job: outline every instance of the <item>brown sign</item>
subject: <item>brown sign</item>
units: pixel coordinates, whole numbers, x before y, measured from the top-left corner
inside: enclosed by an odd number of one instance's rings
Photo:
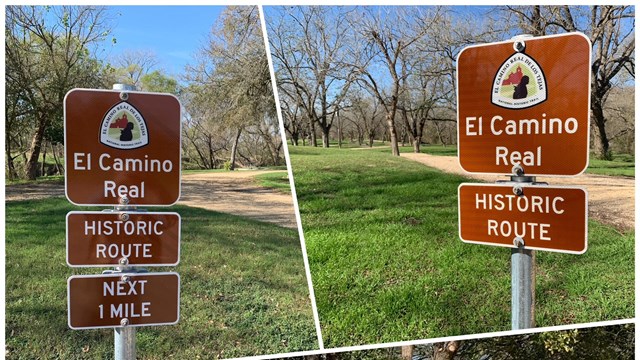
[[[458,189],[459,213],[459,237],[465,242],[510,247],[516,247],[513,240],[518,237],[523,239],[525,249],[531,249],[580,254],[587,250],[587,194],[585,189],[576,187],[554,187],[538,185],[509,184],[461,184]],[[513,186],[521,186],[522,194],[517,196]]]
[[[68,321],[70,328],[75,329],[118,327],[123,325],[134,326],[169,325],[176,324],[179,318],[180,279],[178,273],[145,273],[143,274],[125,274],[129,279],[123,279],[123,274],[95,275],[71,276],[68,280]]]
[[[64,102],[65,161],[65,192],[70,202],[79,205],[118,205],[123,197],[127,198],[130,205],[171,205],[178,201],[180,194],[180,143],[181,113],[180,104],[176,97],[166,94],[80,89],[74,89],[67,93]]]
[[[178,264],[180,252],[180,232],[181,220],[179,214],[166,212],[69,212],[67,216],[67,262],[69,266],[78,267],[132,265],[161,266],[172,266]]]
[[[530,38],[467,47],[460,52],[457,63],[458,113],[458,154],[461,167],[471,173],[512,174],[514,166],[519,164],[524,170],[525,175],[576,175],[582,173],[588,166],[591,44],[587,37],[579,32],[559,35]]]

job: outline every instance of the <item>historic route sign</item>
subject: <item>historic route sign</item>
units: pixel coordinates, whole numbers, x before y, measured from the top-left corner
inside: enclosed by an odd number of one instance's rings
[[[579,32],[559,35],[528,38],[467,47],[460,52],[457,62],[458,116],[458,154],[461,167],[471,173],[512,174],[514,165],[520,164],[526,176],[545,175],[571,176],[581,174],[588,167],[591,45],[587,37]]]
[[[122,212],[71,212],[67,214],[66,236],[67,240],[67,264],[72,267],[113,266],[123,265],[168,266],[178,265],[180,253],[180,235],[181,219],[179,214],[170,212]],[[121,263],[122,258],[126,258],[126,263]]]
[[[555,187],[522,183],[492,184],[470,184],[464,183],[458,187],[459,227],[459,237],[465,242],[508,247],[516,247],[513,240],[519,236],[524,242],[525,249],[550,251],[579,254],[584,253],[587,249],[587,193],[585,189],[577,187]],[[522,188],[522,195],[516,195],[515,186]]]
[[[181,110],[179,101],[173,95],[127,91],[73,89],[67,93],[64,102],[65,165],[65,193],[70,202],[79,205],[118,205],[123,197],[127,197],[129,205],[153,205],[168,206],[177,202],[180,195],[180,146]]]
[[[83,329],[128,326],[172,325],[177,323],[179,319],[180,279],[177,273],[130,273],[125,274],[89,275],[71,276],[68,280],[68,324],[71,329]]]

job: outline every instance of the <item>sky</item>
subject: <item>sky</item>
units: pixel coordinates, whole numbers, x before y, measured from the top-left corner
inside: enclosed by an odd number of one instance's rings
[[[187,63],[194,63],[194,57],[198,50],[204,43],[213,25],[224,7],[220,6],[108,6],[109,14],[112,18],[113,29],[108,42],[104,44],[107,60],[112,59],[126,50],[149,50],[155,53],[159,62],[157,69],[165,70],[169,75],[177,75],[183,72]],[[115,45],[111,41],[112,37],[116,39]]]

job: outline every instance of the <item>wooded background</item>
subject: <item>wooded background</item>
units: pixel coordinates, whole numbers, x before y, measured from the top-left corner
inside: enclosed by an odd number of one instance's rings
[[[257,6],[226,7],[218,19],[211,19],[211,30],[194,59],[181,74],[169,74],[160,67],[157,55],[146,49],[128,49],[113,59],[104,56],[105,47],[118,41],[112,34],[115,15],[110,7],[88,6],[7,6],[5,32],[5,93],[5,142],[6,176],[9,180],[24,178],[33,180],[41,175],[64,174],[63,151],[63,102],[65,94],[73,88],[111,89],[114,83],[132,84],[140,91],[171,93],[179,97],[183,107],[182,132],[183,169],[203,169],[270,166],[284,164],[284,160],[266,52]]]
[[[285,129],[292,145],[328,146],[348,142],[371,146],[377,141],[389,142],[394,156],[399,154],[398,145],[412,144],[415,152],[419,152],[421,144],[456,144],[456,60],[460,50],[469,45],[507,40],[516,35],[527,34],[539,36],[579,31],[584,33],[592,42],[591,146],[597,157],[610,160],[613,152],[634,154],[635,27],[634,6],[589,6],[377,7],[337,7],[301,6],[297,7],[268,7],[266,13],[267,29],[276,73]]]

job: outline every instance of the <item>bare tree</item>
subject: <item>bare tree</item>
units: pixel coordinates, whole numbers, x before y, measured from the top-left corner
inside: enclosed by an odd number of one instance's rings
[[[115,63],[118,67],[116,70],[116,78],[117,82],[136,86],[139,90],[142,84],[141,81],[143,76],[151,72],[159,63],[156,54],[150,50],[126,50],[116,58]]]
[[[384,118],[383,109],[377,97],[371,95],[361,91],[353,91],[349,94],[350,110],[345,114],[345,118],[357,128],[360,145],[366,136],[368,147],[372,147],[374,141],[380,134],[383,128]]]
[[[275,68],[278,74],[278,86],[293,98],[313,124],[317,124],[322,132],[323,147],[329,147],[329,136],[336,114],[340,107],[352,82],[343,61],[346,36],[349,29],[345,9],[341,7],[308,6],[308,7],[281,8],[280,18],[269,20],[270,41]],[[312,131],[312,143],[315,147],[315,135]]]
[[[212,34],[198,56],[200,60],[197,64],[189,66],[187,80],[191,84],[185,91],[190,93],[190,100],[187,104],[187,110],[200,127],[214,128],[230,143],[228,167],[232,171],[240,162],[250,166],[257,157],[240,153],[243,140],[248,145],[243,148],[255,155],[257,148],[265,150],[271,162],[279,163],[281,159],[282,146],[276,119],[276,113],[266,52],[258,16],[258,9],[254,6],[232,6],[226,8],[212,29]],[[210,136],[209,141],[191,142],[196,147],[203,143],[211,150],[224,148],[211,143],[215,139]],[[202,160],[204,151],[197,150],[198,157]],[[193,135],[186,139],[194,139]]]
[[[352,65],[358,77],[358,82],[365,87],[380,101],[386,112],[385,118],[390,136],[391,146],[393,155],[399,156],[398,137],[395,120],[404,83],[409,75],[413,61],[406,55],[418,41],[427,35],[431,27],[435,26],[442,15],[442,10],[438,7],[428,9],[420,8],[394,8],[360,8],[352,20],[356,28],[357,38],[352,44]],[[385,69],[386,73],[382,73],[381,69]]]
[[[635,25],[634,6],[595,5],[588,8],[584,7],[573,7],[566,5],[559,6],[506,7],[509,12],[515,14],[519,20],[519,26],[525,31],[538,35],[577,31],[585,33],[590,39],[593,51],[591,94],[591,109],[593,124],[597,130],[597,141],[595,145],[599,157],[611,160],[610,143],[606,125],[609,120],[605,113],[607,99],[617,77],[622,73],[627,73],[634,78]]]

